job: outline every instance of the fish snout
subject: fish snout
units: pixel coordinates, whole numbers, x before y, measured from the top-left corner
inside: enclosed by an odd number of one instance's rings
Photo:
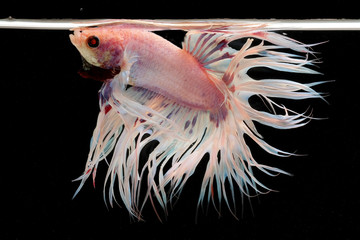
[[[73,34],[69,34],[70,40],[74,46],[80,46],[82,36],[81,32],[82,34],[82,31],[78,29],[74,29],[76,30],[73,30]]]

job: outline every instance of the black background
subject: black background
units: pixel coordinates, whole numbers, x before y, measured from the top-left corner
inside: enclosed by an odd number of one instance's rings
[[[266,238],[287,239],[313,239],[317,238],[354,239],[359,232],[359,186],[359,122],[359,77],[360,32],[340,31],[288,32],[289,36],[306,43],[330,41],[315,48],[323,63],[318,64],[323,75],[314,76],[311,80],[337,80],[316,89],[330,93],[327,99],[329,105],[318,100],[298,102],[303,111],[311,103],[316,117],[327,117],[327,120],[313,121],[303,128],[284,131],[265,128],[259,129],[270,143],[282,149],[307,154],[306,156],[280,159],[269,156],[254,146],[254,154],[259,162],[279,167],[294,174],[294,176],[260,177],[269,187],[279,191],[260,196],[244,202],[244,210],[241,212],[241,202],[239,197],[237,221],[224,206],[220,219],[211,204],[207,214],[200,211],[195,225],[195,215],[203,165],[197,170],[166,220],[160,224],[150,205],[144,209],[145,222],[131,222],[126,209],[116,206],[107,210],[102,197],[102,186],[106,168],[105,164],[100,168],[95,190],[90,180],[76,198],[71,200],[78,184],[71,182],[82,173],[87,156],[91,135],[96,123],[98,108],[97,92],[102,83],[79,77],[77,72],[81,66],[80,56],[69,40],[67,31],[0,30],[1,47],[0,64],[1,74],[2,134],[3,138],[1,162],[2,209],[1,218],[6,222],[5,229],[0,232],[0,239],[114,239],[262,239]],[[172,3],[168,1],[156,2],[119,2],[110,6],[102,1],[90,7],[62,7],[55,4],[51,7],[28,9],[9,8],[1,10],[1,17],[32,18],[229,18],[359,18],[358,7],[343,1],[333,1],[318,5],[312,2],[254,2],[200,1]],[[178,36],[169,33],[168,37],[177,40]]]

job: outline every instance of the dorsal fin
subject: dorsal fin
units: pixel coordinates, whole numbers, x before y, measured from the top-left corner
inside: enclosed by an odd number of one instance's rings
[[[229,40],[225,34],[219,33],[207,33],[195,31],[189,31],[186,35],[183,43],[182,44],[184,50],[188,52],[192,55],[198,60],[200,64],[211,72],[217,74],[223,75],[227,68],[236,51],[228,46]]]

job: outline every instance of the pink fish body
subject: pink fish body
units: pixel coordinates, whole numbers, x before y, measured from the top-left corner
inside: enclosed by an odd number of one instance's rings
[[[181,28],[187,32],[181,49],[149,30],[154,30],[140,25],[113,25],[94,28],[76,28],[70,38],[85,60],[92,65],[114,72],[114,76],[106,79],[100,92],[100,113],[91,143],[89,156],[83,175],[77,179],[82,181],[76,195],[92,172],[94,182],[98,164],[113,151],[106,179],[110,184],[108,196],[111,206],[115,195],[114,184],[117,180],[119,194],[129,212],[134,216],[141,220],[141,211],[148,198],[155,207],[155,199],[165,211],[175,196],[179,195],[187,180],[194,172],[204,155],[209,154],[207,167],[200,190],[199,205],[206,199],[215,202],[215,192],[220,205],[223,198],[230,211],[235,204],[234,193],[236,189],[246,195],[265,193],[271,190],[254,177],[252,169],[256,168],[268,175],[274,176],[280,173],[288,174],[277,168],[258,163],[253,157],[244,139],[245,134],[267,152],[281,157],[294,155],[278,149],[267,143],[256,129],[254,122],[281,129],[290,129],[305,125],[312,118],[305,113],[297,113],[274,101],[279,98],[293,99],[322,98],[312,87],[322,82],[304,84],[284,79],[254,79],[248,74],[248,70],[259,67],[266,67],[279,72],[313,74],[317,72],[308,67],[313,61],[308,59],[309,47],[285,36],[272,32],[265,31],[261,26],[218,26],[212,29],[210,22],[208,28],[187,29],[186,24]],[[255,110],[249,103],[249,98],[254,95],[260,96],[267,105],[268,111]],[[148,156],[145,164],[140,164],[140,152],[148,144],[155,140],[159,143]],[[238,39],[246,39],[240,49],[233,49],[227,44]],[[148,188],[144,197],[140,193],[140,184],[146,181]],[[287,52],[280,51],[285,48],[292,49]],[[255,44],[254,38],[262,41]],[[306,55],[297,55],[296,51]]]
[[[131,80],[135,86],[142,87],[157,92],[178,102],[186,106],[205,110],[218,108],[224,101],[224,97],[212,81],[210,75],[205,71],[203,67],[190,53],[179,48],[165,39],[151,32],[140,30],[123,29],[119,28],[110,30],[105,28],[101,33],[97,30],[93,30],[93,34],[97,34],[102,38],[121,49],[126,49],[126,53],[131,57],[138,59],[131,68],[130,75]],[[128,63],[121,58],[123,52],[117,52],[118,56],[113,56],[111,60],[99,65],[102,67],[109,68],[124,65],[120,68],[123,69]],[[83,34],[82,38],[88,38],[92,33],[91,29],[89,32]],[[107,55],[105,49],[102,54]]]
[[[211,80],[209,75],[195,58],[187,52],[179,48],[162,38],[152,33],[142,34],[148,35],[147,44],[142,44],[146,48],[139,49],[139,61],[135,64],[134,69],[129,75],[134,79],[134,84],[151,90],[157,92],[178,102],[186,106],[205,110],[217,108],[223,103],[224,97]],[[153,47],[150,43],[152,42],[155,43]]]

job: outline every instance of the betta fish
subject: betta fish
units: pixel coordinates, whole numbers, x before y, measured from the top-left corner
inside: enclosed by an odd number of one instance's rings
[[[239,24],[229,21],[225,23],[200,21],[194,24],[179,21],[165,25],[151,21],[147,23],[126,21],[120,24],[105,24],[94,27],[82,27],[73,29],[70,39],[88,66],[100,69],[106,73],[99,94],[100,111],[90,145],[90,150],[84,172],[78,179],[81,183],[75,194],[76,195],[91,175],[94,182],[99,162],[108,162],[108,170],[105,178],[104,195],[112,205],[118,195],[131,216],[141,220],[144,205],[149,200],[153,206],[160,206],[166,212],[173,199],[178,197],[188,180],[194,173],[201,161],[206,161],[206,167],[199,191],[198,206],[211,201],[220,205],[223,200],[231,212],[235,201],[235,191],[247,196],[269,192],[269,188],[258,180],[253,169],[271,176],[288,173],[278,168],[259,163],[253,156],[247,143],[250,139],[268,153],[281,157],[296,155],[271,146],[258,131],[255,124],[261,124],[279,129],[291,129],[303,126],[313,119],[310,111],[296,112],[279,103],[279,99],[299,100],[324,97],[312,88],[322,82],[301,83],[283,78],[253,78],[249,71],[260,67],[270,69],[275,72],[284,72],[298,74],[314,74],[319,73],[311,68],[317,60],[308,58],[313,54],[310,44],[304,44],[279,33],[267,30],[264,24]],[[154,32],[168,29],[187,32],[180,48]],[[249,101],[252,96],[259,96],[267,110],[256,109]],[[140,154],[148,144],[157,143],[147,155]],[[231,42],[239,42],[240,48],[232,47]]]

